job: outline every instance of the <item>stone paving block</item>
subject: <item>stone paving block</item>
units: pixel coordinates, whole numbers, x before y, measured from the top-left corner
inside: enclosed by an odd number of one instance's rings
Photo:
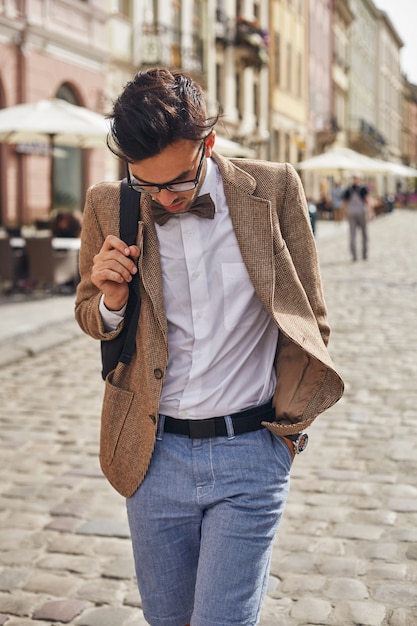
[[[332,611],[332,605],[328,601],[311,597],[304,597],[295,603],[290,613],[291,617],[302,622],[308,620],[308,624],[322,624],[326,622]]]
[[[362,511],[355,512],[349,516],[352,523],[364,525],[370,524],[373,525],[391,525],[395,524],[397,518],[397,514],[395,512],[387,510],[368,510]]]
[[[401,512],[417,512],[417,498],[390,498],[387,503],[390,509],[394,511]]]
[[[92,542],[94,553],[98,555],[102,555],[107,557],[112,556],[127,558],[129,558],[133,555],[131,543],[129,538],[99,537],[94,538],[88,535],[90,543]]]
[[[126,594],[124,598],[124,604],[128,606],[137,607],[141,607],[142,603],[140,595],[135,581],[134,586],[134,588],[130,589]]]
[[[391,531],[390,535],[390,539],[395,541],[404,542],[417,543],[417,527],[398,527],[400,528],[395,528]]]
[[[18,346],[6,346],[2,345],[0,352],[0,368],[4,368],[21,360],[28,356],[28,352],[24,347]]]
[[[31,571],[29,568],[16,568],[4,567],[0,572],[0,591],[11,591],[17,588],[21,588],[25,583],[30,575]]]
[[[359,559],[355,558],[341,557],[330,557],[324,559],[320,565],[319,563],[318,569],[320,573],[329,576],[348,577],[353,578],[358,575],[360,568],[360,564]]]
[[[21,617],[30,616],[40,601],[43,601],[42,596],[30,593],[27,593],[21,590],[16,590],[11,593],[0,593],[0,606],[3,613]]]
[[[86,602],[74,599],[69,599],[67,600],[57,600],[44,603],[43,605],[34,612],[33,616],[35,620],[41,619],[51,621],[56,621],[64,623],[68,623],[70,622],[85,609],[90,605]]]
[[[289,598],[273,599],[267,596],[262,608],[259,625],[262,626],[272,623],[276,626],[285,626],[295,623],[289,618],[289,613],[293,605],[293,601]]]
[[[127,626],[130,620],[135,614],[134,610],[122,607],[100,607],[102,608],[93,609],[85,613],[76,620],[76,626]]]
[[[417,587],[414,580],[414,582],[402,581],[404,582],[386,583],[378,585],[373,595],[375,600],[385,604],[390,607],[400,608],[417,607]]]
[[[33,334],[21,338],[16,345],[21,349],[25,351],[29,356],[33,356],[50,349],[59,346],[64,342],[72,339],[73,335],[70,333],[65,333],[61,328],[51,328],[51,329],[32,335]]]
[[[130,533],[127,522],[119,522],[109,519],[94,519],[82,525],[77,532],[80,534],[84,534],[101,536],[122,537],[130,537]]]
[[[18,516],[14,516],[13,520],[13,524],[14,528],[19,529],[29,529],[33,531],[35,529],[41,529],[49,517],[45,514],[41,514],[28,511],[20,511]]]
[[[308,551],[312,553],[319,553],[323,555],[338,556],[343,556],[346,550],[344,542],[338,539],[330,537],[315,538],[310,541],[310,545]]]
[[[60,532],[67,532],[71,533],[76,531],[80,526],[80,520],[74,517],[67,517],[61,516],[55,518],[50,522],[44,526],[45,530],[48,530]]]
[[[54,533],[48,537],[48,548],[47,546],[48,553],[53,553],[89,556],[96,554],[95,548],[97,544],[95,540],[90,537],[77,535],[76,534],[62,533],[58,534]]]
[[[83,584],[80,585],[75,594],[77,598],[95,603],[96,604],[107,604],[118,603],[122,604],[125,594],[125,586],[119,581],[107,579],[99,579],[97,580],[87,581]]]
[[[324,591],[325,596],[332,599],[341,600],[360,600],[368,598],[369,596],[368,590],[365,584],[360,580],[349,578],[336,577],[330,580]]]
[[[321,595],[321,593],[326,584],[327,579],[325,576],[316,574],[305,576],[306,575],[289,574],[284,577],[279,588],[279,595],[285,597],[286,595],[293,596],[301,596],[306,593],[308,594]]]
[[[57,597],[65,597],[70,595],[79,587],[80,583],[76,577],[66,574],[54,574],[43,571],[36,571],[27,581],[23,588],[25,591],[48,594]]]
[[[130,620],[127,626],[149,626],[149,624],[142,615],[140,617],[140,615],[136,617],[131,621]]]
[[[389,579],[398,580],[402,580],[406,578],[407,574],[407,567],[405,563],[378,563],[378,564],[369,566],[367,569],[367,575],[376,579],[380,580]]]
[[[129,579],[134,578],[135,574],[135,569],[133,559],[133,557],[128,559],[117,559],[113,560],[104,567],[102,573],[103,577],[107,578],[124,579]]]
[[[52,508],[50,514],[54,516],[62,516],[69,517],[73,516],[83,518],[90,505],[86,502],[82,502],[66,501],[59,504]]]
[[[368,600],[369,601],[339,603],[334,612],[334,616],[335,624],[342,625],[342,624],[366,626],[383,626],[386,614],[386,610],[383,604],[379,604]]]
[[[15,529],[9,528],[4,529],[0,529],[0,549],[9,549],[12,545],[15,549],[23,546],[27,546],[33,536],[30,530]]]
[[[49,554],[39,559],[37,564],[39,568],[64,571],[90,575],[93,573],[98,571],[99,567],[98,560],[92,556],[85,557],[80,555],[59,554],[53,553],[55,554]]]
[[[12,617],[6,622],[6,626],[52,626],[50,622],[43,621],[33,620],[30,618],[21,618],[23,617],[16,618]]]
[[[406,551],[406,557],[411,560],[417,560],[417,544],[412,544]]]
[[[382,543],[374,543],[364,542],[360,549],[360,553],[364,559],[367,559],[372,561],[379,560],[390,562],[397,562],[402,560],[401,551],[396,543],[390,543],[386,542]]]
[[[389,620],[389,626],[415,626],[417,623],[417,610],[414,611],[400,608],[398,609],[394,609]]]
[[[273,554],[271,565],[271,574],[276,576],[281,577],[288,572],[293,573],[305,573],[307,574],[315,572],[317,565],[317,557],[308,554],[298,553],[297,554],[288,556],[283,558],[278,558]]]
[[[37,550],[13,550],[2,552],[0,547],[0,565],[7,565],[17,567],[21,566],[25,566],[35,560],[38,555]]]
[[[337,524],[334,529],[334,536],[349,539],[369,540],[371,541],[380,539],[384,531],[384,529],[374,525],[358,524]]]

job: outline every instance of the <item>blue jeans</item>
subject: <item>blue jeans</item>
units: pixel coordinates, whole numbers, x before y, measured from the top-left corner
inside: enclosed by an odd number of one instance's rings
[[[150,466],[144,481],[134,495],[126,501],[138,582],[145,619],[153,626],[184,626],[189,623],[193,626],[254,626],[258,621],[267,585],[273,543],[288,494],[292,457],[285,442],[265,429],[235,436],[229,423],[229,437],[217,437],[209,439],[190,439],[185,436],[162,432],[164,418],[161,416],[157,442]]]

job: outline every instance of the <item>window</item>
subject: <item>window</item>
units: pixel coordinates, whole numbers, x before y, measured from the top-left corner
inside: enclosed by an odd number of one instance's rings
[[[281,82],[281,53],[280,48],[281,44],[280,39],[280,33],[274,33],[274,82],[276,86],[279,86]]]
[[[297,93],[296,95],[301,98],[302,96],[303,69],[302,62],[302,57],[301,53],[298,53],[297,58],[297,74],[296,78],[297,82]]]
[[[290,93],[292,89],[292,49],[291,44],[287,44],[287,72],[286,81],[287,89]]]

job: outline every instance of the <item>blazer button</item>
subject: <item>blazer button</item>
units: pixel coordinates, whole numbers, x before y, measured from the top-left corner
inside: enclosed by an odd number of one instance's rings
[[[156,419],[155,415],[151,415],[153,414],[149,415],[150,418],[153,424],[156,424]]]
[[[163,378],[163,373],[162,369],[158,368],[157,368],[155,369],[154,370],[154,375],[157,380],[159,380]]]

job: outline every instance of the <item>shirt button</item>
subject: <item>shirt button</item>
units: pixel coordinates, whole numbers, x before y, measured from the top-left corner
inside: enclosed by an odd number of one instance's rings
[[[198,278],[200,276],[200,272],[196,271],[197,272],[193,272],[193,276],[194,278]]]

